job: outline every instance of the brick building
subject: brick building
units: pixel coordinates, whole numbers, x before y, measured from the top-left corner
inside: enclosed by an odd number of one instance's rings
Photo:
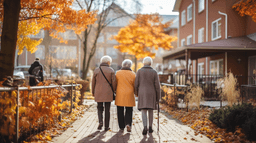
[[[256,69],[256,23],[248,16],[241,17],[232,7],[235,3],[239,2],[239,0],[176,0],[173,11],[179,12],[178,46],[178,48],[168,52],[163,57],[164,63],[175,60],[183,61],[184,65],[179,70],[184,72],[194,83],[200,80],[200,76],[205,78],[214,75],[224,76],[230,71],[235,75],[246,77],[242,80],[239,79],[239,83],[244,84],[255,84],[255,81],[248,76],[253,76],[253,70]]]

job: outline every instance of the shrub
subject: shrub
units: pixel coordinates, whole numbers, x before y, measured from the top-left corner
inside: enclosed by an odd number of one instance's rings
[[[248,139],[255,139],[256,129],[256,108],[254,108],[251,104],[247,104],[245,103],[241,105],[234,105],[231,107],[226,107],[212,111],[214,112],[210,114],[209,119],[210,120],[219,127],[227,129],[227,131],[231,131],[234,132],[237,126],[238,126],[243,129]]]
[[[185,99],[190,103],[188,104],[192,107],[194,106],[198,108],[199,110],[201,98],[204,93],[204,92],[200,86],[196,85],[191,85],[190,87],[190,91],[186,94]]]
[[[222,89],[220,95],[221,96],[223,100],[227,100],[228,101],[228,105],[231,106],[235,103],[237,103],[237,99],[239,98],[240,92],[237,88],[237,84],[238,86],[237,80],[231,72],[223,79],[218,80],[219,83],[221,83],[220,87],[222,87]]]

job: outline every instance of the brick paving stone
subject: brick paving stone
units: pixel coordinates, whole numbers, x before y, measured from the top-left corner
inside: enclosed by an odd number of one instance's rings
[[[141,113],[135,106],[133,112],[133,123],[130,134],[126,129],[124,131],[120,131],[118,126],[117,115],[117,111],[116,107],[112,102],[111,109],[110,126],[110,130],[106,132],[102,129],[101,131],[97,130],[98,125],[97,108],[97,104],[94,102],[90,102],[91,106],[84,114],[82,118],[78,120],[73,123],[73,127],[68,129],[61,135],[57,137],[53,138],[52,142],[59,143],[85,143],[89,142],[94,143],[106,143],[104,142],[113,143],[161,143],[165,142],[172,143],[195,143],[199,142],[204,143],[209,143],[213,141],[204,136],[199,135],[195,136],[193,131],[189,126],[183,125],[179,123],[175,120],[167,117],[162,113],[160,113],[160,130],[158,134],[157,129],[157,111],[154,111],[154,115],[153,128],[154,132],[152,134],[148,134],[144,136],[142,134],[143,127]]]

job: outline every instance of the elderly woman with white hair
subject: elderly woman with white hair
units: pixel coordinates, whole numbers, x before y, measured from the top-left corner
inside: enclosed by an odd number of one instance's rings
[[[142,134],[146,136],[147,132],[148,130],[150,134],[153,132],[152,126],[153,122],[153,110],[157,110],[157,103],[159,102],[160,96],[160,84],[158,74],[151,66],[153,62],[151,57],[146,57],[142,60],[144,65],[141,69],[140,68],[136,74],[135,87],[135,93],[138,97],[138,109],[142,111],[142,116],[143,124],[144,128]],[[147,129],[147,123],[149,119],[149,129]],[[148,120],[147,117],[147,112],[148,114]]]
[[[109,128],[110,114],[110,107],[111,103],[113,100],[113,92],[115,92],[116,88],[116,81],[115,74],[114,70],[110,67],[112,61],[111,57],[107,56],[103,56],[100,61],[100,66],[94,70],[94,72],[92,80],[92,94],[95,98],[95,100],[97,103],[98,115],[98,119],[99,123],[98,130],[101,130],[103,126],[103,116],[104,106],[105,108],[105,120],[104,118],[105,131],[107,131],[111,128]]]
[[[124,130],[125,126],[126,126],[128,132],[131,132],[132,120],[133,112],[133,108],[135,105],[134,87],[135,79],[135,73],[131,70],[132,62],[131,60],[127,59],[122,62],[122,66],[121,70],[117,71],[116,74],[117,86],[116,93],[116,97],[115,104],[117,105],[117,109],[118,121],[120,130]],[[125,110],[125,115],[124,112],[124,108]]]

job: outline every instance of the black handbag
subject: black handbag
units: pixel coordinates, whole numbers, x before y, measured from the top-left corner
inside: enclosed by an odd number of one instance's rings
[[[109,84],[112,90],[113,94],[113,100],[115,100],[115,96],[116,96],[111,83],[108,81],[103,72],[101,68],[102,67],[99,67],[101,72],[106,80]]]

